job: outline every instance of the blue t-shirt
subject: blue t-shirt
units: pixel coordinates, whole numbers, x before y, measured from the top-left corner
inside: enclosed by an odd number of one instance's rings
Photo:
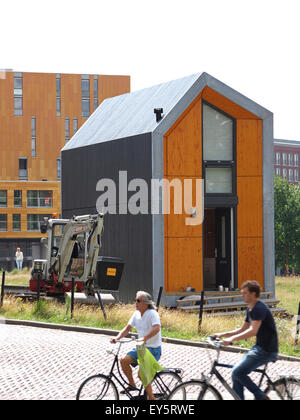
[[[267,352],[278,352],[278,338],[277,334],[276,325],[272,314],[269,308],[262,301],[258,301],[252,310],[249,308],[247,308],[245,321],[249,323],[253,321],[263,321],[258,331],[257,336],[256,344],[262,348]]]

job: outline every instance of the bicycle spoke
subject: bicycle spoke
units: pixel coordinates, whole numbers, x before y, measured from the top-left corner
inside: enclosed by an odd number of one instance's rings
[[[194,380],[183,383],[175,388],[170,395],[168,399],[171,400],[218,400],[222,398],[216,389],[210,385],[206,385],[205,383],[200,381]]]
[[[87,379],[87,380],[83,383],[79,389],[77,396],[77,400],[114,400],[118,399],[118,393],[116,387],[110,379],[104,375],[97,375]]]
[[[273,385],[269,385],[265,392],[271,400],[278,400],[282,399],[287,400],[300,400],[300,381],[295,378],[289,377],[291,378],[283,378],[276,381]]]

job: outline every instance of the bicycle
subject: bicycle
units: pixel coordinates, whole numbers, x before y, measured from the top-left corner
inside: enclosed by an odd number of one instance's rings
[[[215,359],[212,364],[211,370],[208,376],[202,374],[202,379],[194,379],[178,384],[168,396],[168,400],[177,400],[181,399],[192,400],[222,400],[223,398],[221,394],[211,383],[212,378],[215,376],[228,392],[232,395],[235,400],[240,400],[239,397],[217,369],[217,367],[233,368],[233,366],[227,364],[219,363],[220,352],[224,348],[221,341],[213,337],[209,337],[206,341],[218,351]],[[264,368],[253,371],[261,374],[259,385],[260,388],[265,376],[267,380],[267,387],[264,392],[271,400],[295,400],[300,399],[300,380],[294,376],[283,376],[279,379],[273,381],[267,373],[267,368],[268,364],[265,364]]]
[[[114,359],[110,371],[108,375],[102,374],[97,374],[87,378],[80,386],[77,392],[76,400],[119,400],[119,393],[116,382],[123,388],[122,393],[131,400],[147,399],[146,391],[144,389],[143,385],[133,390],[128,390],[129,383],[124,378],[120,370],[119,361],[119,355],[122,344],[137,340],[135,338],[116,340],[119,345],[115,353],[113,350],[107,352],[114,355]],[[157,399],[165,400],[173,388],[177,385],[182,382],[182,369],[168,368],[157,372],[153,380],[152,385],[153,394]],[[117,370],[118,376],[114,373],[115,367]]]

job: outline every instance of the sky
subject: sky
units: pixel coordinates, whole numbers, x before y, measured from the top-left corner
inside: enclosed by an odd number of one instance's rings
[[[131,75],[131,91],[205,71],[274,113],[274,138],[300,140],[299,110],[300,86],[300,62],[299,57],[300,33],[298,0],[180,0],[32,0],[19,0],[9,1],[0,0],[0,69],[11,69],[18,71],[65,73]]]

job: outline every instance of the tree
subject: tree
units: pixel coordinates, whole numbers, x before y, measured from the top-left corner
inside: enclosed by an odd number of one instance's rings
[[[276,266],[285,269],[286,266],[293,268],[298,272],[300,271],[300,187],[293,184],[289,184],[287,180],[279,177],[275,175],[274,184],[274,191],[275,231],[275,258]]]

